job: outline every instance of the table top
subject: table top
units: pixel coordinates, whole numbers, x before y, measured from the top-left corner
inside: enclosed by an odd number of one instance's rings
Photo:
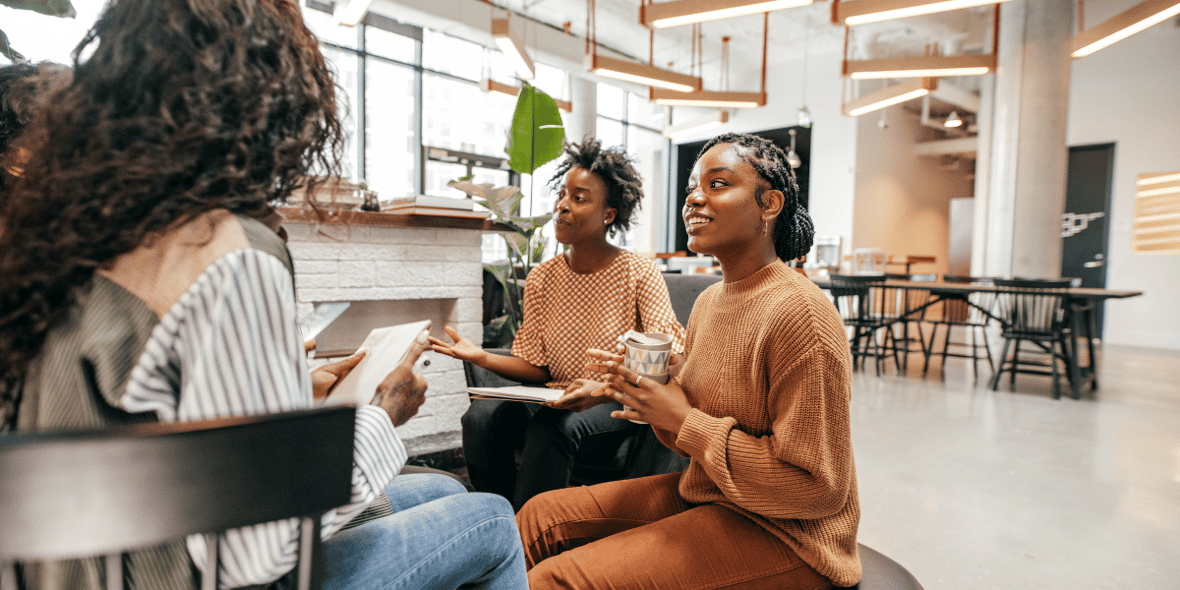
[[[1012,291],[1011,288],[979,283],[925,282],[897,280],[886,280],[881,283],[877,283],[891,288],[938,291],[944,293],[959,293],[966,294],[980,292],[990,292],[999,293]],[[1143,291],[1119,290],[1113,290],[1101,288],[1078,287],[1066,289],[1067,294],[1073,299],[1088,299],[1093,300],[1130,298],[1142,295]],[[811,278],[818,286],[825,289],[831,287],[831,281],[826,278]]]

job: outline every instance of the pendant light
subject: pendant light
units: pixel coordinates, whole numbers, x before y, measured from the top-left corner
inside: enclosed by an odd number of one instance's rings
[[[802,161],[795,149],[796,145],[796,130],[792,128],[788,131],[791,137],[791,144],[790,149],[787,154],[787,161],[791,168],[794,169],[798,168],[802,165]]]
[[[597,54],[595,0],[587,0],[587,43],[585,60],[587,72],[614,79],[683,92],[693,92],[701,89],[702,82],[700,77],[689,76],[655,67],[652,63],[645,64],[604,56]]]
[[[690,93],[662,91],[654,89],[649,90],[649,100],[661,105],[678,106],[695,106],[725,108],[755,108],[765,106],[767,102],[766,84],[768,23],[769,12],[764,14],[763,57],[761,87],[759,92],[736,92],[728,90],[729,76],[729,36],[722,37],[721,80],[722,91],[701,91]],[[699,25],[695,25],[694,38],[694,51],[700,50],[701,44],[699,37]]]
[[[962,120],[956,111],[952,111],[945,121],[944,126],[948,128],[955,128],[960,127],[964,124]]]
[[[801,83],[802,89],[801,93],[802,99],[802,105],[799,109],[797,115],[797,123],[799,127],[810,128],[812,124],[812,120],[811,113],[806,105],[808,65],[809,34],[810,28],[805,22],[804,51],[802,76]]]

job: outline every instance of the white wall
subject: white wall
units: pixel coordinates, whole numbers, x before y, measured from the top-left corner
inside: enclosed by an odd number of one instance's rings
[[[1111,343],[1180,350],[1180,255],[1148,255],[1131,253],[1131,234],[1135,203],[1134,188],[1137,174],[1180,170],[1180,29],[1173,18],[1087,57],[1073,61],[1067,142],[1071,146],[1115,142],[1114,171],[1110,224],[1107,287],[1113,289],[1143,290],[1142,297],[1106,303],[1104,336]],[[1086,3],[1086,22],[1089,27],[1135,4],[1128,0]]]
[[[841,114],[842,102],[841,56],[839,52],[827,51],[808,55],[806,104],[812,114],[810,178],[809,187],[810,211],[818,235],[839,235],[843,237],[844,249],[848,253],[853,230],[854,169],[857,149],[857,120]],[[768,106],[756,109],[736,109],[726,124],[698,135],[678,137],[676,143],[699,141],[725,132],[750,132],[788,127],[797,125],[797,110],[804,104],[799,82],[804,67],[801,59],[768,70]],[[675,108],[673,122],[677,123],[708,113],[704,110]]]
[[[945,273],[948,266],[948,236],[950,199],[972,197],[973,185],[961,165],[951,169],[944,168],[939,158],[914,155],[917,142],[942,139],[944,134],[920,124],[919,117],[898,105],[886,109],[887,128],[879,129],[880,112],[858,117],[853,232],[852,248],[878,248],[888,255],[933,255],[937,257],[936,265],[919,265],[912,268],[912,272],[925,273],[930,272]],[[891,267],[890,271],[902,272],[899,267]]]

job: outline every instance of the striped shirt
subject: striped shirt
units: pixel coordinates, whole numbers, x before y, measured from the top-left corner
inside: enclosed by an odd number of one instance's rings
[[[184,421],[279,412],[311,407],[311,384],[296,318],[292,276],[285,250],[275,250],[276,236],[252,220],[238,218],[251,246],[223,254],[208,265],[152,328],[129,375],[123,395],[110,402],[125,412],[154,414],[160,421]],[[370,504],[406,463],[407,453],[384,409],[367,405],[357,410],[351,502],[323,516],[321,538],[327,538]],[[270,583],[292,569],[296,561],[298,542],[297,520],[291,519],[226,531],[220,542],[220,582],[223,589]],[[187,539],[188,554],[199,569],[205,565],[205,536],[197,535]],[[166,577],[131,571],[130,575],[154,580]],[[96,282],[115,289],[119,288],[96,276]],[[152,569],[154,561],[149,559],[143,567]]]

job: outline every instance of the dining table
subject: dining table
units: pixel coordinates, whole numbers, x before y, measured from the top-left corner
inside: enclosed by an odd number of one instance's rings
[[[1065,288],[1065,305],[1069,315],[1068,320],[1074,329],[1071,331],[1072,347],[1076,356],[1078,335],[1085,339],[1088,354],[1086,366],[1081,366],[1078,359],[1074,359],[1077,371],[1082,380],[1075,392],[1084,384],[1089,384],[1092,390],[1098,389],[1098,369],[1095,360],[1096,308],[1099,303],[1111,299],[1125,299],[1141,296],[1143,291],[1084,287]],[[875,281],[871,285],[910,291],[928,291],[930,296],[924,303],[892,318],[889,324],[913,320],[921,317],[924,310],[945,300],[952,299],[965,302],[1003,325],[1006,321],[991,311],[972,302],[968,296],[974,293],[1021,293],[1029,290],[1007,287],[1000,287],[988,282],[970,282],[916,281],[892,279],[882,275],[882,281]],[[827,277],[811,277],[812,281],[822,289],[830,290],[834,283]]]

